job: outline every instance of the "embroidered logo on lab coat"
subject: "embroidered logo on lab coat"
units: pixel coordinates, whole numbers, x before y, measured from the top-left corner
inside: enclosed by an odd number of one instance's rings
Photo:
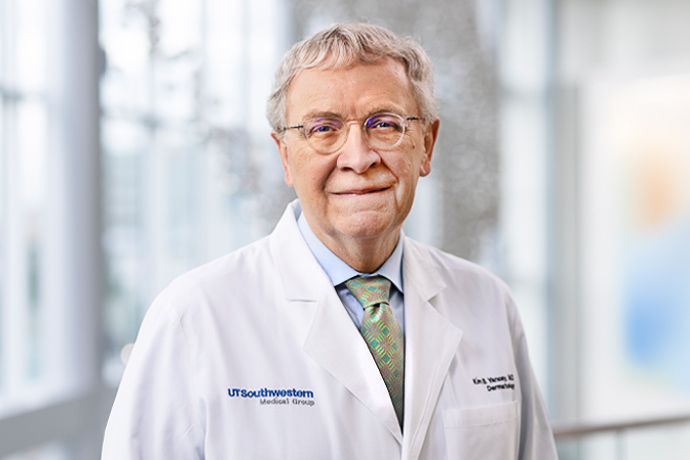
[[[314,397],[314,392],[310,390],[286,389],[275,389],[263,388],[255,390],[240,388],[228,388],[228,394],[230,398],[251,399],[257,400],[260,405],[283,405],[314,406],[315,402]]]

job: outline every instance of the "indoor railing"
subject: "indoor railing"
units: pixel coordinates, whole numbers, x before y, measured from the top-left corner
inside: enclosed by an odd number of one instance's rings
[[[690,460],[690,413],[672,416],[601,423],[571,423],[563,422],[553,423],[554,435],[556,439],[560,460]]]

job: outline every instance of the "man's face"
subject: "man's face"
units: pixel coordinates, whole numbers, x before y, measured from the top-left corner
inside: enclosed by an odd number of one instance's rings
[[[398,232],[412,205],[418,177],[429,175],[432,152],[438,129],[438,119],[425,128],[421,120],[410,121],[401,143],[392,149],[372,149],[361,127],[361,122],[371,115],[382,112],[391,112],[407,117],[421,115],[402,63],[389,59],[383,59],[373,64],[359,64],[338,70],[311,69],[303,71],[291,82],[287,99],[287,126],[302,124],[303,120],[317,116],[336,115],[347,122],[348,137],[346,143],[332,154],[317,153],[298,130],[288,130],[282,140],[273,134],[279,149],[287,185],[294,187],[312,231],[325,243],[344,244],[344,240],[393,237],[397,239]]]

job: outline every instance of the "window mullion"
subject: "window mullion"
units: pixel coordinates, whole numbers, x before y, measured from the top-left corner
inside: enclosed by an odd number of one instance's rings
[[[28,354],[28,273],[27,246],[25,227],[27,223],[24,215],[21,176],[21,164],[18,150],[16,105],[11,102],[4,106],[4,135],[3,150],[5,165],[3,181],[4,187],[3,194],[5,199],[3,220],[5,224],[2,238],[3,250],[2,331],[2,352],[4,395],[8,395],[13,400],[26,387]]]

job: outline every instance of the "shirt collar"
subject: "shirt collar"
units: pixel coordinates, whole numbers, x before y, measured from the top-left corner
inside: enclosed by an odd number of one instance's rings
[[[403,255],[402,232],[392,254],[380,268],[374,274],[363,274],[358,272],[348,265],[331,251],[325,244],[318,239],[309,226],[302,212],[297,221],[298,227],[304,239],[312,253],[315,257],[330,279],[334,286],[336,286],[356,276],[364,276],[379,275],[384,276],[391,281],[394,286],[402,293],[403,292],[402,271],[402,259]]]

